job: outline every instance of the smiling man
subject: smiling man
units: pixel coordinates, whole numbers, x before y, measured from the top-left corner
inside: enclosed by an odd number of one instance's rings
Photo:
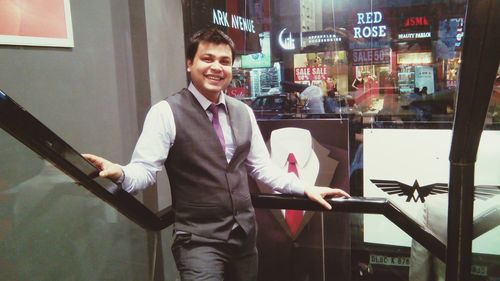
[[[349,197],[343,190],[324,187],[308,186],[292,174],[284,173],[272,163],[251,109],[243,103],[223,94],[232,78],[232,65],[234,58],[234,43],[226,34],[215,28],[201,30],[192,36],[187,51],[187,70],[192,81],[188,87],[158,103],[150,109],[130,163],[124,167],[89,153],[84,156],[101,170],[100,175],[122,183],[122,188],[129,192],[135,192],[156,183],[156,173],[165,166],[171,186],[173,208],[175,212],[173,255],[182,280],[256,280],[257,269],[256,230],[255,214],[251,201],[247,179],[247,172],[254,178],[268,185],[275,191],[307,196],[328,209],[332,207],[322,198],[326,196]]]

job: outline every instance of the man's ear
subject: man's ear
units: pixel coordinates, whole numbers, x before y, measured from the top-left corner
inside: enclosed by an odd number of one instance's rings
[[[186,64],[187,66],[187,72],[191,72],[192,61],[191,60],[187,60]]]

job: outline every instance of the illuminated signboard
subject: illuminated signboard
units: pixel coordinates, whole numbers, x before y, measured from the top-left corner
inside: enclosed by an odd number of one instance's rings
[[[434,71],[432,66],[415,66],[415,86],[422,90],[423,86],[427,88],[427,93],[429,94],[433,94],[435,90],[434,87]]]
[[[390,64],[391,52],[391,48],[383,48],[379,49],[356,49],[352,50],[352,64],[356,66],[363,65],[387,64]]]
[[[403,53],[397,54],[397,64],[428,64],[432,63],[432,53],[428,52],[423,52],[419,53]]]
[[[341,40],[342,39],[335,34],[331,33],[329,34],[323,34],[307,36],[305,40],[305,45],[313,45],[321,43],[336,42],[340,42]]]
[[[415,17],[409,17],[405,19],[403,23],[403,27],[412,27],[425,26],[429,26],[429,22],[426,16],[417,16]]]
[[[431,21],[425,16],[410,16],[403,19],[401,29],[401,33],[399,33],[397,38],[404,40],[423,39],[432,37],[431,28],[430,29]]]
[[[286,32],[287,28],[283,28],[280,32],[278,36],[278,42],[282,49],[287,50],[295,50],[296,46],[295,42],[298,41],[298,45],[302,48],[313,45],[319,45],[327,43],[337,43],[342,42],[342,37],[336,34],[332,31],[318,31],[304,32],[298,33]]]
[[[250,2],[242,0],[213,0],[209,1],[205,0],[183,0],[182,3],[184,15],[184,32],[186,41],[199,30],[211,27],[217,27],[228,35],[233,41],[235,45],[235,54],[239,55],[243,55],[261,52],[259,41],[259,32],[270,31],[270,26],[263,23],[269,16],[268,2],[263,3],[259,6],[253,6],[250,10]]]
[[[431,32],[420,32],[416,33],[408,33],[398,34],[398,39],[413,39],[430,38],[431,36]]]
[[[457,48],[461,47],[464,31],[464,18],[450,18],[452,19],[443,20],[439,22],[438,36],[438,40],[437,44],[442,48],[437,49],[439,56],[445,58],[450,58],[454,56],[454,53]]]
[[[247,32],[255,33],[254,21],[237,15],[232,15],[224,11],[216,9],[213,9],[212,12],[213,16],[212,17],[213,24],[221,26],[228,27],[241,30]]]
[[[259,35],[261,47],[261,51],[262,52],[248,55],[241,55],[241,68],[254,68],[271,67],[271,56],[270,39],[269,32],[265,32],[260,34]]]
[[[315,66],[297,67],[294,70],[294,81],[298,82],[303,81],[324,80],[328,79],[327,78],[327,68],[324,64],[319,66]]]
[[[285,28],[281,30],[279,34],[278,40],[281,47],[286,50],[294,50],[295,48],[295,40],[292,36],[292,32],[288,32],[288,35],[284,35],[284,33],[286,30],[286,28]]]
[[[379,11],[375,11],[372,12],[357,13],[357,20],[356,24],[358,25],[353,28],[354,32],[354,38],[368,38],[387,37],[387,25],[381,24],[383,19],[383,14]]]

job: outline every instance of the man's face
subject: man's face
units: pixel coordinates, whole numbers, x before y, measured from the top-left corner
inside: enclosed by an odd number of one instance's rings
[[[190,74],[193,85],[208,99],[216,103],[220,91],[225,90],[229,84],[232,78],[232,55],[230,47],[225,44],[216,44],[203,41],[199,43],[197,51],[193,60],[187,60],[187,69]]]

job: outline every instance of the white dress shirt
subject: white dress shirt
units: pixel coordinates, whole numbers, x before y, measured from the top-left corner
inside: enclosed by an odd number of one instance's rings
[[[128,165],[122,167],[124,174],[122,188],[128,192],[134,193],[156,183],[156,173],[162,170],[170,149],[175,142],[176,132],[176,127],[173,114],[169,103],[164,100],[152,106],[147,115],[144,123],[143,130],[136,145],[131,161]],[[276,192],[300,195],[304,195],[305,184],[294,175],[282,171],[272,162],[253,113],[250,107],[246,106],[251,121],[252,133],[250,150],[245,163],[250,176],[266,184]],[[231,129],[225,107],[219,107],[219,119],[225,140],[225,151],[227,162],[231,160],[235,150]],[[207,110],[211,102],[202,95],[191,83],[188,89],[195,97],[211,120],[212,114]],[[220,94],[218,103],[225,103],[225,96]]]

